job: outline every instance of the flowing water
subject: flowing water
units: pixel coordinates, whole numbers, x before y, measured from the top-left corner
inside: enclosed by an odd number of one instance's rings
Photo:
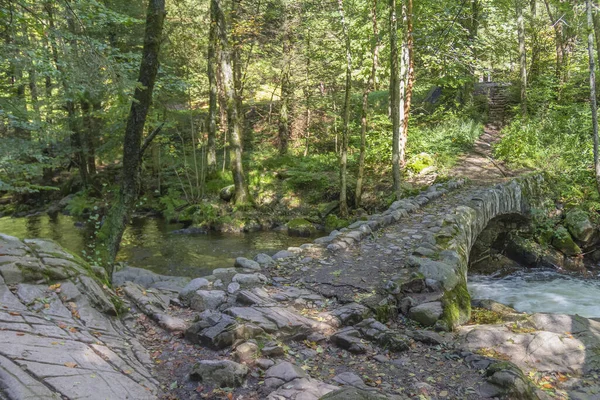
[[[277,251],[313,241],[309,238],[290,237],[284,232],[269,231],[239,234],[231,234],[211,232],[207,234],[172,234],[173,230],[182,228],[182,224],[172,224],[160,218],[134,218],[131,224],[124,233],[121,249],[117,257],[118,261],[125,261],[131,266],[145,268],[160,274],[182,276],[197,277],[210,274],[214,268],[232,267],[234,259],[239,256],[252,257],[259,253],[273,254]],[[0,232],[21,238],[45,238],[54,240],[72,252],[81,255],[83,251],[90,252],[91,237],[92,233],[88,228],[75,226],[75,218],[58,214],[54,219],[44,215],[21,218],[0,217]]]
[[[512,307],[518,311],[531,313],[536,312],[543,312],[577,314],[589,318],[600,318],[600,279],[586,279],[579,277],[564,275],[553,271],[543,270],[527,270],[500,278],[496,278],[489,276],[468,276],[468,285],[471,296],[475,299],[490,299]]]

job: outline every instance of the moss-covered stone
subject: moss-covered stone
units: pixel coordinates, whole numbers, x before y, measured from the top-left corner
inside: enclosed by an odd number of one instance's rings
[[[461,282],[453,289],[445,293],[442,302],[444,309],[442,319],[449,329],[453,329],[457,326],[465,323],[471,319],[471,298],[466,286],[466,282]]]
[[[343,228],[348,226],[349,224],[348,220],[344,219],[342,219],[333,214],[331,214],[326,217],[325,222],[325,228],[329,231]]]
[[[313,224],[309,221],[303,218],[297,218],[292,220],[287,223],[288,233],[290,236],[309,237],[316,233],[316,229]]]
[[[571,236],[566,228],[560,225],[556,230],[553,237],[552,241],[552,245],[557,249],[563,253],[568,256],[573,256],[581,254],[582,252],[581,248],[574,242]]]
[[[591,240],[595,230],[587,214],[583,210],[577,209],[572,209],[566,214],[565,221],[565,226],[568,230],[572,237],[580,242],[585,243]]]

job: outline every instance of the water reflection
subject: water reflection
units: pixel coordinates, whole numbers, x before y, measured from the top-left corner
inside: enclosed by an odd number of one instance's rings
[[[276,251],[312,241],[312,239],[290,237],[282,232],[259,232],[243,234],[226,234],[212,232],[208,234],[184,235],[172,234],[168,232],[182,228],[181,224],[172,224],[160,218],[135,218],[124,234],[121,249],[117,257],[118,261],[126,261],[129,265],[148,269],[161,274],[196,277],[209,274],[214,268],[231,267],[235,258],[239,256],[252,257],[261,252],[272,254]],[[89,249],[93,235],[93,227],[76,227],[74,218],[60,214],[52,218],[46,215],[23,218],[0,217],[0,232],[21,238],[34,238],[38,237],[52,239],[76,254]]]

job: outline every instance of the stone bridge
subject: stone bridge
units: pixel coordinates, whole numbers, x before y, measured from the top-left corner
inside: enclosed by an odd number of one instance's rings
[[[529,216],[532,206],[543,200],[545,185],[543,177],[537,174],[517,178],[491,186],[466,186],[451,195],[449,191],[457,189],[461,182],[434,186],[418,196],[394,202],[386,212],[354,224],[349,231],[327,238],[317,239],[317,243],[328,243],[328,249],[344,258],[340,253],[356,254],[370,252],[369,246],[374,247],[376,251],[369,255],[369,263],[391,251],[400,255],[390,260],[388,281],[385,274],[379,274],[380,283],[384,281],[387,292],[393,294],[401,311],[411,317],[426,325],[437,325],[444,329],[451,329],[469,320],[471,307],[467,284],[467,269],[471,250],[478,237],[493,219],[508,215]],[[383,238],[388,238],[391,245],[383,246],[367,241],[356,244],[359,240],[376,235],[379,229],[385,230],[376,242],[381,242]],[[357,281],[346,278],[347,285],[361,286]],[[425,208],[425,204],[443,196],[432,205]],[[375,278],[382,269],[379,265],[377,273],[371,273]],[[358,259],[366,261],[368,257],[364,254]],[[360,249],[357,253],[352,251],[357,245]],[[377,249],[383,250],[377,257]],[[317,278],[313,283],[320,284]],[[355,262],[354,267],[359,268]],[[361,287],[366,290],[368,286]]]

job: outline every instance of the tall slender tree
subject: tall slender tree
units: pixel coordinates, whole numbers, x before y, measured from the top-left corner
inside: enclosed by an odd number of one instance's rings
[[[515,5],[517,20],[517,26],[519,50],[520,80],[520,97],[521,115],[524,119],[527,115],[527,56],[525,38],[525,25],[523,13],[523,7],[522,0],[515,0]]]
[[[165,0],[149,0],[148,4],[142,56],[138,80],[139,84],[136,88],[127,121],[123,143],[123,150],[121,183],[118,197],[109,212],[99,234],[101,262],[106,266],[110,273],[120,245],[121,239],[137,199],[140,182],[140,169],[143,152],[160,129],[154,130],[142,144],[143,133],[147,115],[152,101],[152,95],[159,66],[159,55],[162,39],[162,35],[165,16]]]
[[[378,65],[379,47],[379,35],[377,21],[377,0],[373,0],[371,11],[372,26],[373,32],[371,41],[372,45],[371,54],[372,52],[372,62],[371,71],[364,89],[362,98],[361,119],[361,138],[359,160],[359,166],[355,194],[355,199],[356,207],[359,208],[361,204],[361,199],[363,191],[363,184],[365,167],[366,147],[366,135],[368,127],[367,119],[368,115],[368,98],[371,91],[374,90]]]
[[[218,43],[217,31],[218,17],[218,0],[210,0],[210,22],[207,61],[207,72],[209,84],[209,107],[207,127],[208,127],[207,148],[207,172],[210,177],[216,172],[216,143],[217,127],[216,123],[217,117],[217,102],[218,98],[217,79],[217,57],[216,55]]]
[[[349,135],[350,101],[352,65],[351,44],[348,30],[348,26],[345,15],[344,10],[343,0],[338,0],[338,9],[341,21],[345,52],[346,64],[344,102],[342,114],[343,123],[342,134],[342,139],[340,155],[340,200],[339,212],[342,217],[347,217],[348,213],[347,190],[347,158]]]
[[[586,0],[587,30],[588,28],[587,42],[588,46],[587,46],[589,62],[590,101],[593,131],[593,151],[595,175],[596,183],[598,192],[600,193],[600,167],[598,121],[597,109],[596,86],[594,52],[594,30],[592,8],[591,0]]]

